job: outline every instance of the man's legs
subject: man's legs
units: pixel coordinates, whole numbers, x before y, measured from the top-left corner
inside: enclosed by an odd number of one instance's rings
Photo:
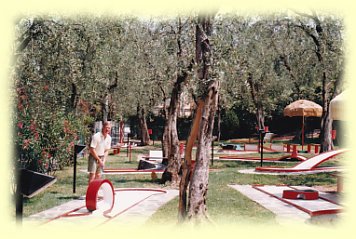
[[[96,174],[95,176],[95,173],[91,173],[90,171],[89,175],[88,182],[89,185],[91,181],[92,182],[95,178]]]
[[[100,177],[100,170],[98,170],[98,166],[97,163],[96,163],[94,158],[90,155],[88,159],[88,170],[89,174],[88,179],[88,184],[89,184],[95,179],[97,179],[97,175],[99,172],[99,179]]]
[[[94,173],[90,172],[89,175],[89,179],[88,184],[90,184],[90,182],[91,182],[95,179],[100,179],[101,177],[101,170],[99,169]]]
[[[101,173],[100,172],[98,173],[99,172],[95,173],[95,179],[100,179],[101,177]]]

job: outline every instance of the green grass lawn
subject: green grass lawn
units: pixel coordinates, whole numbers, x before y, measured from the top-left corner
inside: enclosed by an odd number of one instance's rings
[[[211,168],[217,170],[212,170],[209,175],[209,187],[207,204],[209,216],[216,224],[225,223],[254,222],[255,223],[274,223],[274,215],[270,212],[232,188],[228,187],[228,184],[278,184],[301,185],[313,186],[314,185],[336,185],[336,178],[326,173],[307,175],[281,176],[244,174],[238,173],[238,169],[253,168],[259,165],[253,162],[215,161]],[[69,167],[56,172],[57,182],[49,187],[43,192],[30,199],[25,199],[24,206],[24,217],[31,215],[79,197],[85,195],[87,186],[87,173],[85,171],[87,166],[87,162],[86,158],[78,158],[77,170],[76,193],[73,195],[73,168]],[[152,180],[150,174],[140,174],[134,175],[105,175],[113,184],[115,188],[128,187],[150,187],[167,189],[171,188],[169,184],[165,185],[159,184],[157,180]],[[109,168],[137,168],[137,154],[148,154],[149,148],[133,150],[130,162],[124,149],[119,155],[110,155],[106,167]],[[178,197],[159,209],[148,221],[149,224],[176,223],[177,219]],[[272,163],[264,162],[265,166],[271,165],[288,166],[296,164],[298,162],[278,163]],[[334,166],[338,162],[334,160],[327,163]]]
[[[257,163],[247,162],[215,162],[213,168],[221,169],[221,171],[213,172],[209,173],[209,186],[207,206],[209,214],[212,220],[219,224],[246,222],[261,223],[275,223],[274,218],[274,214],[264,208],[260,205],[252,201],[237,191],[227,186],[229,184],[239,184],[243,185],[250,184],[272,184],[305,185],[309,186],[318,185],[336,185],[336,179],[325,173],[310,175],[290,175],[286,176],[243,174],[237,172],[238,169],[255,167]],[[178,199],[168,203],[159,210],[150,218],[149,223],[158,223],[160,224],[169,222],[176,223]]]

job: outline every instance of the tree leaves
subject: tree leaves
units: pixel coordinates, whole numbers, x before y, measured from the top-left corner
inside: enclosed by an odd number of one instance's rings
[[[98,110],[92,110],[91,117],[101,118],[100,105],[106,95],[110,94],[111,118],[116,119],[136,114],[136,108],[138,104],[148,112],[168,98],[176,75],[195,60],[195,20],[193,16],[181,16],[174,18],[153,18],[146,21],[133,16],[112,18],[78,16],[74,18],[65,18],[61,16],[33,16],[18,21],[16,28],[17,40],[14,44],[14,89],[23,89],[24,94],[15,93],[17,110],[14,119],[14,125],[31,120],[39,122],[45,120],[46,124],[42,128],[55,128],[57,133],[59,128],[48,119],[56,117],[63,118],[70,114],[80,118],[98,105]],[[330,81],[331,92],[335,82],[341,81],[344,61],[343,24],[341,20],[333,16],[320,16],[314,23],[303,16],[299,18],[281,15],[243,17],[234,15],[216,15],[210,43],[212,45],[211,78],[220,80],[221,96],[220,101],[226,109],[239,105],[251,112],[255,112],[257,107],[261,107],[266,115],[270,115],[291,101],[300,98],[306,98],[320,103],[322,88],[320,70],[321,66]],[[318,62],[315,45],[312,38],[307,34],[318,36],[322,33],[325,44],[322,67]],[[201,94],[197,82],[197,67],[195,64],[186,88],[193,97]],[[253,87],[255,91],[254,98],[250,95]],[[304,27],[309,29],[306,34]],[[21,97],[28,97],[24,101]]]

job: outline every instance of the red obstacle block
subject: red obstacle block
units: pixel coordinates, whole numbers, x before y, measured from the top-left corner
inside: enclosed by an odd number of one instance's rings
[[[315,149],[314,147],[314,153],[317,154],[319,153],[319,146],[321,145],[317,144],[314,144]]]
[[[288,144],[290,143],[286,144],[286,148],[288,153],[290,153],[292,150],[292,154],[291,157],[293,158],[297,158],[298,154],[297,149],[297,144]]]
[[[115,196],[114,189],[112,184],[109,180],[105,179],[97,179],[92,181],[89,185],[87,189],[86,196],[86,206],[89,211],[93,211],[97,209],[98,193],[100,188],[102,190],[103,194],[103,199],[106,204],[109,205],[109,209],[106,211],[111,211],[114,205],[115,200]]]
[[[282,197],[286,199],[295,199],[312,200],[316,200],[319,198],[319,194],[318,191],[312,190],[284,190],[283,193]]]
[[[331,130],[331,136],[332,140],[335,140],[336,138],[336,130]]]
[[[297,158],[298,157],[297,146],[296,144],[291,144],[292,148],[292,153],[291,158]]]
[[[319,144],[308,144],[307,152],[310,153],[312,153],[312,147],[314,147],[314,153],[317,154],[319,153]]]
[[[310,153],[311,153],[311,146],[313,145],[309,144],[307,146],[307,152]]]

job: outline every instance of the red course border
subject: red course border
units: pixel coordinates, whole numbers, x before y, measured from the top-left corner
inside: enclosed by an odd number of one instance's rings
[[[253,185],[252,187],[257,190],[262,192],[279,200],[283,202],[293,206],[300,210],[301,210],[309,214],[311,217],[316,216],[331,214],[339,213],[343,210],[337,209],[328,209],[324,210],[312,211],[308,209],[294,203],[290,202],[291,201],[277,196],[258,187],[263,187],[263,185]],[[319,196],[320,199],[330,202],[334,204],[338,205],[338,204]],[[295,188],[288,186],[287,186],[293,189]]]

